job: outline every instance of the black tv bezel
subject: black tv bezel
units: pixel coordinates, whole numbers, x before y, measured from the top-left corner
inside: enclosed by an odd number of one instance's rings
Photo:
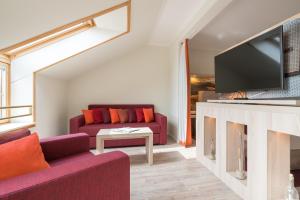
[[[216,58],[219,56],[223,55],[223,54],[241,46],[252,41],[259,40],[261,40],[275,34],[277,35],[279,31],[280,38],[280,70],[281,74],[280,79],[280,85],[279,87],[265,88],[249,88],[237,90],[221,90],[223,91],[218,90],[217,83],[217,79],[215,76],[215,86],[216,84],[215,91],[217,93],[232,93],[236,92],[259,91],[277,90],[281,90],[285,89],[284,78],[285,75],[284,70],[284,49],[283,45],[284,41],[283,34],[283,25],[281,25],[267,32],[260,35],[234,47],[235,48],[232,48],[215,56],[215,73],[216,71]]]

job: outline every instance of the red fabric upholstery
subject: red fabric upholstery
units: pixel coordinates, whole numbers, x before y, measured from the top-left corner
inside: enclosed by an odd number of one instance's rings
[[[3,200],[54,200],[66,200],[70,199],[75,200],[130,200],[130,168],[129,157],[125,154],[118,151],[95,156],[88,151],[89,146],[86,140],[89,137],[85,134],[75,134],[77,135],[60,136],[48,139],[43,141],[43,151],[47,152],[49,158],[60,158],[50,162],[51,168],[1,181],[0,182],[0,199]],[[57,156],[58,151],[54,149],[58,146],[62,150],[66,150],[69,156],[63,157],[63,153]],[[71,145],[72,142],[76,142],[76,144]],[[70,145],[72,147],[62,147]],[[78,144],[80,148],[75,148]],[[81,145],[79,141],[83,141]],[[82,153],[77,153],[82,150]]]
[[[40,141],[43,151],[45,158],[48,162],[59,159],[64,158],[68,156],[85,152],[89,152],[89,137],[84,133],[77,133],[79,134],[69,135],[65,135],[53,137],[45,139],[43,139]]]
[[[155,121],[161,125],[160,140],[160,144],[166,144],[167,142],[167,117],[159,113],[155,113]]]
[[[95,148],[96,140],[96,136],[100,129],[120,128],[125,127],[149,127],[153,131],[154,135],[154,144],[167,144],[167,117],[158,113],[154,113],[154,122],[150,123],[129,123],[107,124],[99,124],[85,125],[82,122],[82,116],[78,116],[70,119],[70,134],[82,132],[83,133],[87,133],[90,137],[90,148]],[[136,110],[134,109],[138,108],[152,108],[154,111],[154,105],[148,104],[143,104],[135,105],[131,104],[127,105],[122,104],[116,105],[111,105],[107,104],[103,105],[96,104],[94,105],[89,105],[88,107],[89,109],[102,108],[128,109]],[[105,141],[105,147],[110,147],[131,146],[144,145],[145,141],[142,139],[132,139],[130,140],[121,140]]]
[[[49,163],[50,167],[54,167],[60,165],[61,165],[70,161],[78,162],[85,159],[94,157],[94,155],[89,152],[85,152],[83,153],[75,154],[65,157],[60,158],[60,159],[50,161]]]
[[[84,116],[83,115],[79,115],[79,116],[74,117],[70,119],[70,133],[79,133],[79,127],[84,126],[85,124]]]
[[[27,129],[20,129],[18,130],[9,132],[0,134],[0,144],[2,144],[15,140],[22,138],[26,136],[29,136],[30,135],[30,131]]]

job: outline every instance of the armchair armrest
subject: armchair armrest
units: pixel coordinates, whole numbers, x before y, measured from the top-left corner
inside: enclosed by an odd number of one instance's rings
[[[45,158],[48,161],[56,160],[57,159],[72,155],[89,151],[89,137],[87,134],[83,133],[77,133],[79,134],[66,135],[51,137],[46,139],[42,139],[40,142]]]
[[[37,172],[28,174],[3,181],[0,181],[0,200],[32,200],[36,199],[43,200],[64,200],[68,199],[85,200],[87,199],[92,200],[102,199],[100,200],[130,200],[130,168],[129,157],[121,152],[117,151],[99,155],[79,161],[69,162],[61,165]]]
[[[160,124],[161,128],[160,135],[160,144],[166,144],[167,142],[167,118],[166,116],[159,113],[155,113],[155,121]]]
[[[84,116],[83,115],[79,115],[79,116],[74,117],[70,119],[70,133],[79,133],[79,128],[82,126],[84,126],[85,122]]]

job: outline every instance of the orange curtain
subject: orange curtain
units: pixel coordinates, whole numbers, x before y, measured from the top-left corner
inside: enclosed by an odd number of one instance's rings
[[[190,77],[190,73],[189,56],[189,39],[185,39],[185,48],[186,64],[187,86],[187,129],[186,134],[187,134],[186,138],[186,142],[185,146],[191,146],[192,144],[192,140],[191,123],[191,119],[190,115],[191,107],[191,90]]]
[[[190,77],[189,54],[189,41],[187,38],[182,44],[180,53],[179,80],[179,85],[180,83],[179,89],[180,93],[179,93],[181,100],[179,103],[179,115],[183,114],[181,115],[183,116],[179,118],[179,136],[180,144],[186,147],[191,146],[192,144],[191,123],[190,113],[191,105],[190,98],[191,94]]]

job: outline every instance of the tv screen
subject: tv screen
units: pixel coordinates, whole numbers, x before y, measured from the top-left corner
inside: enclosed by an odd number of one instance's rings
[[[224,93],[241,91],[258,90],[279,89],[283,89],[283,78],[284,74],[283,69],[283,27],[281,26],[268,32],[216,56],[215,59],[215,70],[216,92],[220,93]]]

